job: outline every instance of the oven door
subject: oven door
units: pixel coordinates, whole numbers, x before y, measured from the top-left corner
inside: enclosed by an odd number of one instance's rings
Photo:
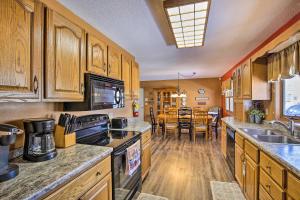
[[[133,141],[129,143],[131,144],[125,145],[120,149],[113,152],[113,161],[112,159],[113,165],[113,199],[116,200],[123,200],[136,199],[140,192],[142,183],[141,182],[141,165],[134,171],[132,175],[129,175],[126,168],[127,168],[127,158],[126,160],[127,153],[126,149],[134,143],[136,141]]]
[[[124,107],[124,87],[121,85],[116,84],[112,83],[104,82],[96,80],[91,80],[91,98],[92,110],[102,109],[109,108],[119,108]]]

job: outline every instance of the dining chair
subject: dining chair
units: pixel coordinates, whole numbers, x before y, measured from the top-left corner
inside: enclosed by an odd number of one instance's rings
[[[151,132],[152,134],[157,133],[158,136],[159,128],[157,131],[158,125],[158,124],[155,118],[154,114],[153,107],[150,107],[150,111],[151,125]]]
[[[200,109],[194,108],[193,111],[193,117],[194,139],[194,143],[196,140],[196,134],[199,133],[204,133],[205,135],[206,140],[207,140],[209,136],[208,125],[208,111],[207,111]]]
[[[188,129],[189,131],[190,140],[192,140],[192,134],[193,130],[192,121],[193,118],[192,113],[192,108],[188,107],[182,107],[178,109],[178,128],[179,138],[181,137],[182,129]]]
[[[169,131],[174,131],[175,136],[178,129],[178,121],[177,115],[178,117],[177,108],[168,107],[170,108],[165,108],[164,111],[165,115],[164,113],[164,139]]]
[[[211,109],[209,109],[211,110],[209,111],[213,113],[211,114],[213,117],[210,124],[209,125],[209,130],[213,131],[214,130],[216,138],[217,140],[218,135],[218,131],[219,123],[221,116],[221,108],[216,106],[214,107]]]

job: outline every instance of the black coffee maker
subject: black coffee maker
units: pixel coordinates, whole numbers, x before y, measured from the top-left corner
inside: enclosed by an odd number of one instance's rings
[[[23,158],[27,160],[37,162],[49,160],[53,158],[57,155],[57,152],[55,148],[54,135],[54,131],[55,123],[54,119],[44,118],[46,119],[41,119],[35,118],[37,119],[28,119],[23,121],[24,125],[25,133],[25,143],[24,147]]]
[[[14,143],[16,139],[16,135],[19,134],[23,133],[23,131],[19,129],[15,126],[7,124],[0,124],[0,182],[2,182],[13,178],[17,176],[19,172],[19,168],[17,165],[8,163],[9,157],[9,145]]]

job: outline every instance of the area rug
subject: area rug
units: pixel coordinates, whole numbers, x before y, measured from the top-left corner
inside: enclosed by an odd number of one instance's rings
[[[137,200],[168,200],[168,198],[163,197],[159,196],[151,195],[152,194],[141,193],[138,198]]]
[[[245,200],[245,198],[240,188],[237,183],[233,182],[226,182],[214,181],[210,181],[211,190],[212,192],[213,200]]]

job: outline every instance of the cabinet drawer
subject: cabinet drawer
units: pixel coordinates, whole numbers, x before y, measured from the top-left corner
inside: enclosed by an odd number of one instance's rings
[[[237,143],[243,150],[244,144],[244,138],[239,134],[237,133],[239,132],[236,132],[235,137],[235,143]]]
[[[245,140],[245,151],[248,156],[252,159],[253,159],[254,162],[258,163],[259,159],[259,151],[257,147],[251,143],[249,141]]]
[[[263,170],[277,183],[278,183],[281,188],[284,188],[285,184],[284,185],[285,175],[285,168],[272,159],[263,152],[261,152],[260,157],[260,165]]]
[[[86,192],[107,175],[111,170],[111,157],[109,156],[99,163],[73,180],[68,183],[44,199],[51,200],[55,200],[62,199],[60,200],[71,199],[76,199],[78,198]]]
[[[142,134],[142,144],[143,144],[148,141],[151,137],[151,132],[152,131],[148,130],[143,133]]]
[[[279,187],[272,179],[272,178],[265,173],[264,170],[260,170],[260,184],[269,195],[275,200],[280,200],[284,199],[284,194],[285,194],[282,188]]]
[[[266,191],[261,184],[260,186],[259,184],[259,200],[272,200],[272,198]]]
[[[290,197],[294,199],[300,199],[300,179],[289,173],[288,172],[287,179],[287,192]]]

